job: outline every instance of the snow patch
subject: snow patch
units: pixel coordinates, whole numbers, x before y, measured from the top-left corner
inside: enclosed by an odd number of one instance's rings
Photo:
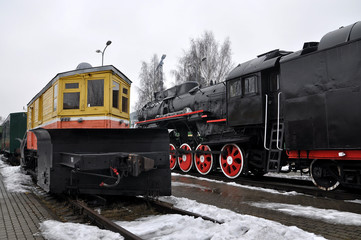
[[[202,190],[210,190],[212,189],[196,184],[191,184],[187,183],[177,182],[172,181],[171,185],[177,187],[182,186],[187,187],[198,188]]]
[[[187,216],[183,216],[176,214],[172,214],[157,216],[144,217],[132,222],[118,221],[116,223],[144,239],[172,239],[176,240],[185,239],[219,239],[223,240],[242,239],[254,239],[285,240],[324,239],[323,237],[310,233],[304,231],[294,226],[291,227],[285,226],[279,223],[251,216],[238,214],[229,210],[220,208],[206,204],[202,204],[190,199],[171,196],[169,197],[160,197],[161,200],[174,204],[177,207],[189,211],[208,216],[224,223],[220,224],[215,223],[198,218]]]
[[[0,172],[3,177],[3,181],[7,191],[12,192],[19,192],[21,193],[28,192],[32,189],[31,184],[32,186],[32,181],[30,176],[26,175],[21,172],[20,166],[11,166],[4,162],[4,161],[0,160]]]
[[[349,202],[354,203],[361,204],[361,200],[357,199],[353,200],[345,200],[345,202]]]
[[[288,192],[271,189],[259,187],[250,186],[246,185],[242,185],[234,182],[227,182],[216,180],[206,178],[202,177],[198,177],[189,175],[185,175],[176,173],[172,173],[172,176],[180,176],[184,177],[193,178],[205,181],[223,184],[225,184],[237,187],[248,189],[252,190],[265,192],[273,194],[285,195],[287,196],[306,195],[304,194],[298,193],[294,191],[290,191]],[[172,182],[172,186],[177,186],[175,185],[174,185]]]
[[[75,223],[64,223],[52,220],[48,220],[41,223],[39,228],[43,237],[47,239],[61,240],[76,239],[99,240],[99,239],[106,240],[123,240],[124,238],[119,234],[111,231],[99,229],[98,227]]]
[[[350,225],[361,226],[361,215],[359,214],[348,212],[339,211],[331,209],[322,209],[309,206],[294,205],[292,204],[275,203],[259,202],[261,203],[254,202],[256,203],[249,203],[249,205],[254,206],[260,208],[270,209],[294,216],[299,216],[308,218],[315,219],[334,224]]]

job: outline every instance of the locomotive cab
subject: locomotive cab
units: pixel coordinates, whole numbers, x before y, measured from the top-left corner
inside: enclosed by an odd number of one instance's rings
[[[251,60],[236,67],[229,75],[226,80],[227,86],[227,118],[228,124],[238,130],[240,135],[244,135],[249,137],[250,141],[242,144],[246,150],[247,159],[244,160],[247,162],[245,172],[250,171],[256,174],[272,171],[279,172],[281,167],[285,164],[284,157],[280,149],[283,141],[283,133],[282,112],[279,103],[280,96],[279,67],[279,60],[290,52],[275,50],[264,54],[260,55],[255,59]]]
[[[229,75],[226,80],[227,86],[227,121],[230,126],[243,126],[264,124],[265,105],[265,93],[269,98],[268,103],[272,109],[275,108],[275,101],[273,100],[276,96],[279,89],[279,61],[280,57],[289,54],[289,52],[276,50],[260,55],[255,59],[251,60],[236,67]],[[271,111],[271,119],[275,118],[275,111]]]

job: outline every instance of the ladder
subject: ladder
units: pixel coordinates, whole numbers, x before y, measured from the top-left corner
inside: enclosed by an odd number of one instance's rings
[[[269,95],[265,94],[265,116],[264,137],[264,149],[268,151],[267,166],[267,172],[279,172],[281,167],[280,160],[281,162],[282,153],[283,149],[281,147],[283,142],[284,134],[284,123],[280,122],[280,100],[281,92],[278,93],[277,112],[277,122],[272,124],[272,126],[270,136],[269,145],[268,147],[266,146],[267,142],[267,127],[268,123],[267,119],[268,111],[268,96]]]
[[[269,145],[268,157],[267,168],[267,172],[279,172],[281,167],[280,163],[283,149],[281,149],[281,144],[283,143],[284,131],[284,123],[273,123],[271,130]]]

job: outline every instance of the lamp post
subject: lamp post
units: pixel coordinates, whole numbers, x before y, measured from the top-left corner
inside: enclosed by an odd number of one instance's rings
[[[157,67],[156,68],[155,72],[158,78],[159,82],[159,86],[157,90],[159,91],[163,91],[164,90],[163,75],[163,62],[166,57],[166,56],[167,55],[163,54],[159,63]]]
[[[196,71],[196,81],[200,82],[200,80],[198,80],[198,72],[200,76],[199,75],[200,79],[202,74],[201,73],[202,62],[203,62],[208,58],[204,57],[198,62],[198,65]]]
[[[112,42],[110,40],[106,42],[106,45],[104,49],[102,50],[104,51],[98,50],[96,50],[97,53],[101,53],[102,55],[102,65],[103,67],[104,57],[104,53],[106,49]]]

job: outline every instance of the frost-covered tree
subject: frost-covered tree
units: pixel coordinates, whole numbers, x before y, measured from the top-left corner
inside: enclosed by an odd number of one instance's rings
[[[157,54],[154,54],[149,63],[144,61],[142,63],[140,74],[139,73],[140,86],[141,87],[137,88],[138,94],[138,100],[135,106],[135,109],[138,110],[142,108],[147,102],[154,100],[154,93],[163,90],[163,81],[164,77],[163,73],[158,66],[160,62]]]
[[[203,86],[207,86],[213,83],[217,83],[223,81],[234,65],[232,62],[231,53],[231,43],[228,37],[225,39],[222,45],[217,42],[212,32],[205,31],[201,37],[197,39],[191,39],[189,50],[185,51],[183,55],[179,60],[177,69],[172,71],[177,84],[187,81],[197,81]]]

